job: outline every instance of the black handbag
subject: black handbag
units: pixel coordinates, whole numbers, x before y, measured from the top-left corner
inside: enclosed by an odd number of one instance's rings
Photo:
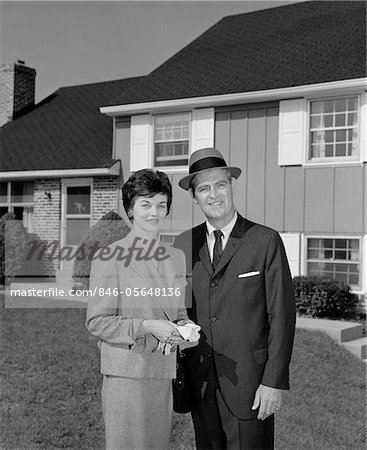
[[[172,379],[173,401],[173,410],[178,413],[187,413],[191,411],[191,395],[187,373],[185,373],[186,357],[184,353],[178,348],[177,351],[176,374],[176,379]]]
[[[185,370],[186,362],[186,357],[184,353],[177,346],[176,357],[176,378],[172,380],[173,404],[173,409],[176,413],[180,413],[184,414],[191,411],[192,401],[191,402],[192,394],[189,387],[187,374]],[[172,321],[171,318],[162,305],[161,306],[163,311],[168,320]],[[173,320],[174,323],[178,321]]]

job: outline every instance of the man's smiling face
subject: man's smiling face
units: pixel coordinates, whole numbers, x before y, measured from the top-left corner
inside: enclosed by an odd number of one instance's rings
[[[211,224],[217,228],[218,224],[221,228],[230,222],[234,215],[233,194],[232,183],[225,170],[221,169],[213,169],[196,174],[195,181],[194,197],[206,217]]]

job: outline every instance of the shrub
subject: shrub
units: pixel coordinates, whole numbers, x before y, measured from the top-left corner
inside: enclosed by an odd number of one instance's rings
[[[293,284],[295,295],[297,312],[302,315],[321,318],[328,318],[335,319],[348,318],[354,310],[358,302],[357,295],[350,293],[350,286],[341,281],[314,276],[302,276],[293,278]]]
[[[1,283],[4,284],[6,278],[13,278],[22,267],[24,262],[25,255],[27,248],[27,233],[23,225],[22,221],[17,219],[16,215],[12,212],[8,212],[0,218],[0,273]]]
[[[74,286],[72,287],[76,290],[81,289],[88,289],[89,285],[89,278],[93,254],[99,249],[123,238],[127,235],[130,229],[124,221],[117,213],[110,211],[99,220],[94,226],[89,229],[80,242],[76,253],[84,257],[77,257],[74,263],[73,274]]]

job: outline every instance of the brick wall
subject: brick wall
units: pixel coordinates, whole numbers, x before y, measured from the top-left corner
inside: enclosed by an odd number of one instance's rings
[[[33,228],[34,232],[40,240],[47,241],[48,244],[54,241],[60,242],[61,238],[61,179],[41,179],[35,181],[34,190],[34,205]],[[92,207],[91,212],[91,222],[90,226],[92,226],[104,215],[110,211],[118,211],[118,202],[121,197],[121,193],[118,187],[118,181],[117,177],[96,177],[93,181],[92,196],[91,203]],[[60,263],[57,258],[49,260],[47,257],[43,259],[43,265],[48,275],[55,275],[60,267]],[[46,254],[50,253],[47,250]],[[50,194],[51,198],[47,195]]]
[[[93,179],[92,200],[92,210],[91,227],[105,214],[110,211],[118,212],[118,202],[121,201],[121,192],[118,188],[118,181],[117,177],[97,177]]]
[[[10,121],[26,109],[34,105],[35,93],[35,83],[36,71],[33,69],[26,66],[22,63],[14,63],[2,65],[0,69],[0,126],[4,125],[6,122]]]
[[[35,180],[34,191],[34,207],[33,228],[34,232],[41,240],[45,240],[50,243],[55,240],[60,242],[61,224],[61,183],[60,179],[53,180],[51,179]],[[49,275],[54,275],[59,266],[59,262],[57,259],[51,260],[45,257],[45,262],[47,266],[47,271]],[[50,198],[44,193],[46,192],[50,194],[52,198]]]

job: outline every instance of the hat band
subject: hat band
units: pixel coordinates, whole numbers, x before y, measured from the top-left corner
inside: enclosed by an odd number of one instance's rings
[[[190,166],[189,170],[189,174],[197,173],[198,172],[209,169],[219,167],[227,167],[227,165],[225,161],[221,158],[215,157],[206,157],[196,162]]]

